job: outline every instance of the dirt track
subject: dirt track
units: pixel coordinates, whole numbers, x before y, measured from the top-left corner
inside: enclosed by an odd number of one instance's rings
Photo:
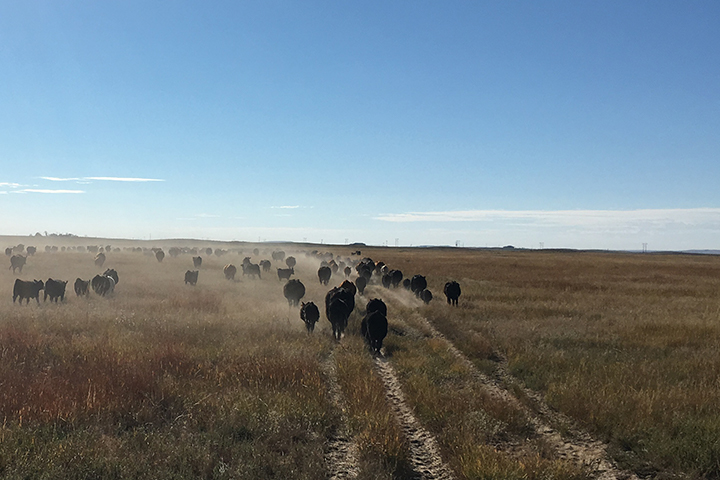
[[[333,351],[321,366],[328,380],[328,389],[332,402],[341,414],[341,424],[329,439],[325,454],[325,461],[329,479],[349,479],[356,478],[359,472],[358,459],[358,446],[348,431],[345,400],[337,380],[336,362]]]
[[[386,394],[391,403],[395,415],[409,441],[410,447],[410,455],[413,468],[423,480],[437,480],[444,479],[449,480],[454,478],[449,467],[445,465],[440,455],[438,446],[433,436],[420,425],[404,398],[399,381],[391,365],[384,359],[376,357],[375,364],[386,387]]]
[[[532,409],[526,406],[507,390],[505,386],[513,383],[517,386],[502,364],[497,378],[491,378],[479,371],[470,360],[425,318],[421,317],[429,333],[434,337],[446,342],[448,350],[469,369],[490,396],[496,397],[517,407],[524,411],[537,436],[553,449],[559,458],[566,459],[589,470],[595,479],[602,480],[619,480],[638,479],[633,473],[619,469],[608,455],[605,444],[593,438],[568,417],[552,410],[536,392],[523,388],[524,395],[532,401]],[[514,444],[498,445],[498,448],[510,452],[522,449],[522,445]],[[567,434],[562,436],[553,426],[562,425]]]

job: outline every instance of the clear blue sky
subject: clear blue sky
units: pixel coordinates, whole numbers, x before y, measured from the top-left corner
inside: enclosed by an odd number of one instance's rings
[[[191,237],[224,240],[271,240],[421,244],[498,246],[638,249],[646,241],[651,249],[720,248],[720,1],[379,1],[345,2],[21,1],[0,1],[0,234],[29,234],[39,231],[125,238]]]

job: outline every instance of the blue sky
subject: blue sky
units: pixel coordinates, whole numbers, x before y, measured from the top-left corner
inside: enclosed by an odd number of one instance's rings
[[[647,1],[261,2],[30,1],[0,3],[0,234],[28,234],[40,231],[123,238],[192,238],[257,241],[365,242],[369,244],[499,246],[639,249],[645,241],[651,249],[720,248],[720,3],[713,1]]]

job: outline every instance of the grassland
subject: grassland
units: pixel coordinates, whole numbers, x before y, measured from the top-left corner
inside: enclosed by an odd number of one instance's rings
[[[306,299],[321,304],[326,290],[315,279],[319,260],[304,253],[317,247],[261,245],[258,257],[245,245],[243,255],[205,256],[197,287],[183,285],[184,271],[193,267],[189,254],[159,262],[143,253],[111,252],[103,269],[94,266],[90,252],[43,252],[42,245],[19,276],[0,268],[0,290],[7,294],[0,308],[0,474],[5,478],[325,478],[327,441],[343,420],[328,394],[328,379],[321,365],[332,355],[346,403],[345,415],[360,452],[360,478],[413,478],[407,443],[385,399],[384,387],[357,333],[360,315],[354,312],[348,334],[338,346],[330,338],[330,325],[323,317],[314,335],[307,336],[297,310],[289,308],[274,270],[260,280],[225,281],[221,266],[251,255],[255,262],[280,248],[297,257],[296,275],[307,287]],[[407,293],[370,285],[367,296],[384,298],[390,307],[391,332],[386,342],[386,355],[400,376],[406,396],[421,422],[437,437],[443,457],[459,478],[585,478],[589,473],[531,442],[521,453],[504,451],[499,445],[528,438],[527,420],[522,412],[487,396],[469,371],[422,329],[426,318],[486,374],[506,368],[513,381],[539,391],[546,401],[610,444],[614,457],[626,468],[644,476],[716,477],[720,475],[720,422],[718,408],[720,258],[708,256],[390,248],[366,249],[362,253],[409,274],[425,274],[436,299],[427,307]],[[116,268],[121,279],[112,298],[77,298],[70,290],[65,304],[12,305],[11,294],[14,279],[87,279],[107,267]],[[445,305],[441,287],[449,278],[460,281],[463,291],[458,309]],[[350,248],[325,248],[349,258]]]

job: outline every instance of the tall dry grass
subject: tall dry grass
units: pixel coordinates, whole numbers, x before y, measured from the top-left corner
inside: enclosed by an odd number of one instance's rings
[[[412,266],[408,273],[426,273],[437,300],[425,310],[426,316],[487,374],[498,368],[498,358],[507,358],[510,372],[528,386],[543,393],[551,406],[568,414],[597,435],[610,441],[615,458],[624,466],[644,476],[667,472],[695,477],[717,477],[720,473],[720,428],[718,375],[720,364],[720,296],[720,258],[715,256],[618,254],[597,252],[419,250],[413,252],[390,249],[383,257],[386,263]],[[450,309],[437,294],[448,279],[459,280],[463,289],[459,308]]]
[[[290,311],[277,283],[226,282],[220,273],[224,259],[207,258],[196,289],[182,283],[184,271],[192,265],[189,257],[168,258],[160,265],[154,258],[128,253],[109,254],[103,269],[94,267],[91,254],[69,253],[39,254],[29,260],[21,278],[59,278],[73,282],[76,276],[88,278],[107,267],[116,268],[121,278],[112,297],[77,298],[70,290],[65,304],[13,305],[9,299],[15,277],[3,271],[0,280],[9,300],[0,304],[0,419],[0,474],[7,478],[314,478],[325,469],[323,454],[327,432],[334,428],[339,416],[326,397],[326,384],[318,362],[331,343],[321,336],[308,338],[295,310]]]
[[[224,263],[240,264],[244,255],[270,259],[269,248],[259,255],[230,253],[221,257],[205,256],[197,288],[183,285],[183,273],[193,265],[188,255],[162,261],[138,253],[111,253],[103,269],[95,268],[90,253],[62,252],[32,256],[20,278],[86,279],[110,266],[121,274],[114,297],[77,298],[70,290],[65,304],[12,305],[13,272],[0,268],[0,288],[7,296],[0,306],[0,473],[5,478],[322,478],[325,474],[323,455],[328,435],[336,430],[341,417],[329,398],[321,364],[334,347],[339,381],[346,399],[351,430],[359,439],[363,478],[408,478],[407,446],[383,396],[383,387],[356,332],[360,316],[354,313],[348,335],[337,349],[330,340],[329,323],[323,318],[312,336],[307,336],[296,309],[289,309],[274,269],[261,280],[226,281],[221,274]],[[422,422],[438,437],[444,456],[460,478],[575,478],[583,474],[541,453],[520,460],[493,450],[495,435],[523,435],[523,418],[484,398],[473,379],[436,341],[407,332],[421,330],[416,314],[426,317],[483,370],[492,375],[505,357],[510,372],[522,383],[543,393],[548,402],[612,444],[616,458],[640,474],[676,473],[693,477],[714,477],[720,473],[718,398],[719,258],[710,256],[640,255],[581,252],[474,251],[457,249],[364,249],[363,253],[405,272],[425,274],[436,299],[426,307],[403,291],[387,291],[373,284],[367,294],[388,299],[392,332],[385,343],[411,405]],[[326,289],[316,281],[317,260],[297,251],[296,275],[307,287],[306,298],[322,305]],[[444,305],[441,285],[453,278],[464,288],[458,309]],[[331,250],[348,257],[351,249],[336,247]]]

